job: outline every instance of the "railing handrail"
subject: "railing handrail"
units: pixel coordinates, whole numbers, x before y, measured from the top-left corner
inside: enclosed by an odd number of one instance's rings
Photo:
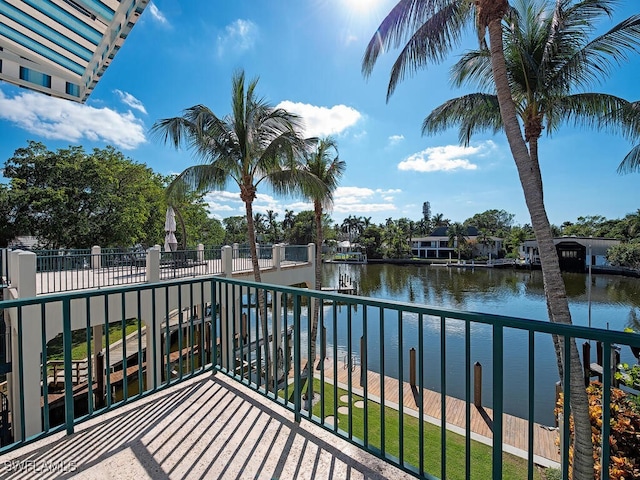
[[[478,312],[467,312],[446,308],[405,302],[306,289],[265,283],[260,283],[260,288],[296,295],[334,301],[344,304],[352,304],[382,308],[390,308],[418,314],[468,321],[485,324],[496,324],[502,327],[579,338],[587,340],[599,340],[631,346],[640,347],[640,337],[637,333],[611,330],[572,324],[565,324],[533,319]],[[256,286],[254,282],[211,275],[211,278],[179,279],[159,282],[110,287],[99,290],[72,291],[27,298],[0,300],[0,309],[52,303],[62,303],[66,299],[70,300],[105,296],[156,289],[164,289],[186,284],[194,284],[209,280],[240,286]]]

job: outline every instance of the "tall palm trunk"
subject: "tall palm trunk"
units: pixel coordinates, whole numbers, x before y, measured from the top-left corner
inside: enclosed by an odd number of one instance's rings
[[[538,145],[538,139],[542,130],[541,119],[537,117],[536,125],[531,129],[531,123],[525,124],[525,137],[528,138],[529,148],[529,152],[532,164],[535,168],[531,170],[537,170],[536,179],[536,187],[540,188],[541,196],[543,191],[542,184],[541,172],[539,168]],[[562,354],[563,350],[563,343],[559,335],[553,334],[552,339],[555,348],[554,348],[559,376],[560,380],[564,378],[564,373],[563,358]],[[553,311],[549,308],[547,300],[547,306],[549,317],[553,320]],[[557,253],[555,253],[556,259],[557,261]],[[544,269],[543,271],[543,280],[544,278]],[[534,130],[533,132],[526,130]],[[570,318],[568,322],[572,322]]]
[[[257,253],[255,230],[252,209],[252,199],[250,200],[245,200],[245,205],[247,220],[248,239],[255,282],[261,284],[261,273]],[[270,352],[268,341],[268,321],[266,311],[266,300],[264,290],[258,286],[257,298],[258,300],[258,316],[260,320],[263,340],[265,371],[271,366]],[[277,369],[273,368],[274,375],[277,375]],[[268,390],[271,385],[267,385]],[[274,337],[273,341],[277,341]],[[275,314],[274,319],[275,322]]]
[[[316,229],[315,281],[315,289],[319,291],[322,290],[322,245],[323,241],[322,222],[322,207],[318,202],[314,202],[314,206]],[[316,355],[319,320],[319,314],[321,299],[315,299],[313,304],[311,328],[309,333],[311,341],[311,346],[309,354],[309,359],[307,363],[308,381],[313,385],[312,381]]]
[[[541,175],[538,163],[532,160],[523,137],[509,86],[503,47],[501,17],[491,19],[488,23],[492,67],[500,109],[508,142],[515,161],[538,244],[543,276],[547,305],[551,321],[559,323],[572,323],[564,284],[562,279],[549,221],[544,208]],[[571,408],[574,419],[575,435],[574,440],[573,479],[587,479],[594,477],[593,449],[588,408],[588,400],[583,381],[582,367],[575,341],[572,341],[570,354],[571,400]]]

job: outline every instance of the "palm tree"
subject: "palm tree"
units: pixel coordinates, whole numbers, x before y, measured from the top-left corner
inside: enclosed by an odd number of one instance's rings
[[[453,247],[457,250],[458,256],[458,264],[461,260],[461,256],[462,248],[466,244],[468,239],[466,227],[462,223],[456,222],[449,226],[447,230],[448,239],[449,246]]]
[[[254,214],[254,225],[257,242],[261,242],[267,230],[267,220],[264,214],[258,212]]]
[[[315,218],[316,236],[315,289],[321,291],[322,283],[322,256],[323,234],[323,209],[330,209],[333,205],[333,194],[345,170],[346,163],[339,159],[336,141],[331,138],[324,138],[319,140],[315,149],[306,153],[305,158],[306,167],[310,173],[316,177],[325,185],[325,189],[320,192],[316,189],[305,193],[308,198],[313,201]],[[318,321],[320,301],[316,300],[313,307],[312,323],[310,331],[311,343],[311,348],[307,365],[309,383],[312,387],[313,376],[312,371],[316,355],[316,341],[318,329]]]
[[[409,37],[392,68],[387,95],[388,99],[401,79],[419,68],[444,59],[452,48],[460,44],[464,27],[476,25],[485,60],[475,70],[495,87],[494,105],[468,96],[469,104],[485,106],[485,110],[474,108],[475,114],[470,114],[471,107],[458,114],[462,139],[480,129],[504,129],[517,169],[539,248],[548,310],[552,322],[572,323],[552,233],[543,200],[542,180],[537,155],[537,140],[541,132],[541,117],[551,105],[532,101],[530,110],[520,111],[522,98],[511,89],[514,78],[509,75],[507,61],[512,52],[505,52],[503,40],[503,20],[509,12],[512,24],[504,28],[507,41],[509,28],[513,27],[515,38],[525,38],[528,32],[519,30],[518,17],[507,0],[400,0],[381,24],[367,47],[363,61],[363,73],[370,74],[380,53],[401,45]],[[529,73],[535,73],[536,60],[544,62],[544,68],[537,71],[547,76],[522,77],[526,93],[531,94],[540,87],[554,86],[550,98],[560,99],[566,96],[571,86],[583,86],[590,80],[607,74],[615,63],[637,44],[638,17],[632,17],[592,42],[584,42],[595,18],[601,13],[610,14],[615,0],[557,0],[553,11],[543,19],[529,14],[525,7],[523,18],[538,21],[535,31],[546,31],[544,42],[535,44],[537,57],[519,57],[523,68]],[[588,478],[593,475],[593,449],[586,391],[580,383],[581,361],[574,343],[570,349],[571,407],[575,422],[574,460],[573,465],[574,478]],[[560,102],[549,118],[548,128],[554,128],[559,120],[581,112],[580,107],[589,106],[596,109],[581,113],[593,122],[608,126],[626,124],[626,132],[631,136],[640,129],[631,119],[632,105],[616,102],[609,117],[597,116],[606,111],[607,99],[600,97],[589,102],[571,103]],[[500,111],[499,123],[491,112],[483,116],[484,111]],[[524,120],[524,137],[519,120],[519,112]],[[488,30],[489,50],[484,46]],[[532,100],[540,97],[532,94]]]
[[[632,103],[611,95],[600,93],[572,93],[575,89],[587,86],[598,71],[606,75],[611,64],[618,61],[618,56],[640,44],[640,16],[631,17],[595,39],[589,40],[595,18],[604,14],[610,15],[615,0],[599,2],[593,0],[571,1],[557,1],[552,13],[545,2],[519,2],[509,15],[510,24],[504,28],[505,51],[507,72],[518,115],[522,122],[531,160],[538,172],[533,178],[541,196],[542,186],[538,156],[538,140],[545,127],[550,136],[564,121],[571,121],[575,124],[618,130],[630,138],[637,136],[637,130],[629,126],[640,123],[639,111],[634,112]],[[438,107],[424,120],[423,133],[434,134],[456,124],[460,125],[460,141],[467,145],[474,133],[484,130],[498,130],[502,128],[502,120],[496,94],[480,92],[453,99]],[[456,84],[475,83],[482,88],[491,89],[490,56],[481,49],[467,52],[453,68],[453,79]],[[541,257],[546,278],[557,283],[556,292],[564,292],[564,283],[558,280],[559,268],[547,261],[547,267]],[[557,345],[559,373],[562,379],[561,345]],[[561,311],[559,317],[571,322],[570,315]],[[624,162],[632,162],[633,154],[628,154]],[[553,227],[549,226],[553,238]]]
[[[220,117],[203,105],[196,105],[186,109],[181,116],[159,120],[152,126],[152,132],[161,138],[165,143],[170,142],[176,149],[185,144],[202,163],[188,167],[171,182],[170,190],[183,182],[198,191],[206,191],[225,188],[228,183],[235,183],[240,191],[240,196],[245,206],[249,244],[255,281],[261,283],[261,277],[256,248],[256,239],[253,210],[253,204],[259,184],[267,184],[278,194],[299,193],[302,184],[316,185],[321,190],[321,184],[306,170],[301,168],[300,159],[308,144],[298,132],[300,118],[282,109],[277,109],[256,95],[257,78],[246,83],[244,71],[238,71],[232,78],[231,114]],[[263,338],[268,338],[267,318],[264,314],[265,306],[264,292],[260,291],[258,296]],[[269,349],[265,341],[264,360],[269,365]]]
[[[285,208],[285,213],[284,218],[282,222],[283,234],[285,239],[289,238],[291,230],[295,223],[295,215],[293,211]]]
[[[487,248],[488,246],[492,247],[495,245],[495,241],[493,239],[487,232],[483,230],[478,233],[477,240],[483,247],[482,255],[486,254],[487,252]]]
[[[278,223],[276,219],[278,215],[278,213],[271,210],[266,210],[266,220],[268,225],[269,239],[271,243],[277,243],[279,239],[279,228]]]
[[[432,220],[431,219],[434,228],[449,226],[451,220],[444,218],[444,214],[440,213],[436,213],[438,214],[433,215]]]

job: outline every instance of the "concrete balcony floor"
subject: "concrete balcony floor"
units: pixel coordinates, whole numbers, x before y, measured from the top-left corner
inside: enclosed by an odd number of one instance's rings
[[[297,424],[292,413],[248,388],[221,374],[214,376],[204,374],[77,425],[73,435],[58,433],[6,454],[0,460],[0,478],[16,480],[66,478],[93,479],[225,479],[400,479],[413,477],[319,427],[304,420]]]

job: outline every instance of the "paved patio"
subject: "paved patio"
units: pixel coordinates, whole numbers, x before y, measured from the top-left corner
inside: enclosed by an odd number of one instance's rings
[[[4,455],[0,460],[0,478],[21,480],[78,478],[85,479],[244,479],[391,479],[414,478],[326,431],[304,420],[299,425],[295,422],[292,413],[223,375],[201,376],[78,425],[72,436],[59,433]]]

